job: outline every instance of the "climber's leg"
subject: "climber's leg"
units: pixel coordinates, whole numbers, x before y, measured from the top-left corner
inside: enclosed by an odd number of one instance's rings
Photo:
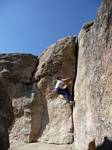
[[[56,90],[57,94],[62,95],[64,96],[65,100],[70,101],[74,100],[73,99],[71,94],[70,93],[68,88],[66,87],[65,89],[57,88]]]
[[[64,98],[69,101],[72,101],[73,99],[71,94],[68,88],[66,86],[66,88],[62,90],[64,91],[63,94]]]
[[[64,95],[64,93],[63,89],[59,88],[57,88],[56,91],[56,93],[60,95]]]

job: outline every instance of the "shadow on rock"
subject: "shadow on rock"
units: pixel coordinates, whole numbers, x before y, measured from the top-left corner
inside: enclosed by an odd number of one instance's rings
[[[104,142],[100,145],[97,146],[96,150],[112,150],[112,141],[107,138],[109,137],[104,137]]]

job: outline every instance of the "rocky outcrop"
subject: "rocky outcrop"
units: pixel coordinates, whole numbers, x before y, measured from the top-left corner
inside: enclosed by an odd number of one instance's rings
[[[13,139],[17,140],[19,139],[23,139],[20,137],[23,137],[23,131],[25,124],[25,119],[24,115],[25,111],[24,106],[25,104],[29,103],[29,102],[31,98],[30,96],[31,94],[30,87],[31,89],[31,80],[33,80],[33,75],[38,63],[37,58],[31,55],[25,54],[1,54],[0,57],[0,87],[1,87],[0,91],[1,103],[0,107],[2,107],[4,114],[4,119],[7,120],[11,120],[9,125],[7,125],[6,123],[4,126],[7,137],[8,139],[8,129],[10,124],[11,126],[12,124],[12,128],[11,132],[10,137],[11,135],[11,140]],[[13,124],[12,123],[12,119],[9,119],[13,117],[14,115],[14,119]],[[1,132],[3,132],[2,129],[1,127],[0,133]],[[13,110],[12,108],[13,106]],[[0,140],[1,142],[1,138]]]
[[[5,79],[5,83],[7,90],[8,97],[11,101],[13,107],[14,119],[10,133],[10,142],[32,142],[39,141],[44,143],[67,144],[73,143],[73,133],[74,127],[73,129],[72,107],[66,101],[63,97],[56,94],[54,90],[54,87],[56,83],[56,76],[60,76],[63,78],[71,77],[72,82],[70,86],[71,94],[73,91],[74,80],[76,72],[75,67],[76,69],[76,61],[75,56],[77,49],[77,38],[70,36],[60,40],[55,44],[51,46],[47,49],[43,53],[39,59],[39,63],[37,58],[31,55],[19,54],[7,54],[9,55],[4,54],[0,55],[1,71]],[[33,78],[35,73],[35,79]]]
[[[78,38],[71,36],[65,38],[58,41],[43,52],[39,59],[35,56],[22,54],[4,54],[0,55],[0,128],[0,147],[4,146],[1,150],[7,150],[9,143],[8,130],[10,126],[10,141],[13,142],[23,141],[30,142],[39,142],[36,144],[29,144],[30,148],[43,148],[42,143],[51,143],[47,148],[52,149],[58,148],[61,150],[63,149],[90,150],[112,149],[112,79],[111,81],[112,75],[112,4],[111,0],[103,0],[96,19],[95,21],[84,24]],[[63,78],[71,77],[71,82],[70,89],[71,93],[74,93],[75,107],[69,105],[66,101],[63,96],[57,95],[54,90],[54,87],[56,83],[56,78],[59,76]],[[28,149],[27,144],[23,144],[17,149]],[[51,144],[60,145],[55,147]],[[71,147],[73,142],[74,148]]]
[[[94,23],[95,24],[91,24],[84,26],[80,33],[79,38],[79,48],[78,61],[77,76],[75,86],[75,92],[76,106],[74,109],[74,126],[75,132],[74,136],[75,146],[77,150],[85,150],[90,149],[94,150],[95,149],[95,145],[99,145],[104,142],[105,137],[108,137],[108,139],[112,139],[112,1],[108,0],[104,0],[101,5],[100,9],[99,9],[97,17]],[[110,148],[106,147],[105,148],[109,150],[109,149]]]
[[[57,43],[49,47],[42,55],[39,60],[39,64],[36,72],[35,77],[38,82],[35,88],[34,98],[32,104],[32,120],[30,137],[30,141],[34,141],[36,140],[47,143],[63,144],[72,143],[73,141],[73,128],[72,111],[71,107],[66,101],[63,97],[58,96],[53,90],[56,83],[56,78],[57,76],[61,76],[63,78],[72,77],[72,82],[73,83],[74,78],[76,73],[75,66],[76,62],[75,55],[76,48],[75,48],[77,41],[76,37],[74,37],[70,36],[58,41],[57,42]],[[71,84],[70,90],[71,89],[72,91],[73,85],[74,84]]]
[[[5,72],[4,74],[5,78],[7,75],[7,78],[11,81],[19,82],[23,83],[27,84],[25,83],[30,83],[31,81],[32,75],[34,72],[38,62],[37,61],[37,57],[30,54],[21,54],[17,53],[19,54],[1,54],[0,57],[0,71]]]

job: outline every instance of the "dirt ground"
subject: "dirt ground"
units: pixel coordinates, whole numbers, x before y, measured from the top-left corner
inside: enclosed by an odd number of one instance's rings
[[[36,143],[27,144],[23,143],[25,144],[12,144],[9,150],[74,150],[73,147],[73,145],[60,145],[50,144]]]

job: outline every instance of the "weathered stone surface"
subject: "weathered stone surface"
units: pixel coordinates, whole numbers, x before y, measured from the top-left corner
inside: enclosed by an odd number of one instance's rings
[[[7,95],[5,100],[10,99],[10,103],[12,103],[13,109],[14,117],[14,121],[12,127],[12,129],[10,135],[10,140],[14,142],[16,140],[22,140],[25,138],[26,130],[30,130],[30,124],[27,128],[25,125],[26,122],[28,122],[28,118],[29,120],[30,116],[25,117],[25,112],[27,109],[28,108],[24,106],[28,106],[29,103],[31,103],[31,94],[32,89],[31,89],[33,85],[31,83],[33,79],[33,75],[37,66],[38,61],[37,57],[34,56],[29,54],[1,54],[0,57],[0,77],[2,81],[4,84],[4,90]],[[11,117],[10,114],[9,112],[9,117]],[[7,108],[7,105],[6,106]]]
[[[4,69],[9,71],[9,73],[7,73],[8,78],[11,80],[13,80],[14,83],[14,81],[16,82],[18,81],[22,83],[29,83],[32,76],[34,70],[36,66],[35,66],[37,62],[37,60],[36,56],[34,56],[30,54],[0,54],[0,71],[3,71]]]
[[[7,91],[4,84],[3,79],[3,77],[1,81],[1,76],[0,78],[0,150],[7,150],[9,147],[9,141],[8,128],[10,127],[13,120],[13,111],[12,107],[11,102],[7,94]],[[1,75],[1,72],[0,74]]]
[[[91,144],[89,143],[94,143],[93,147],[94,150],[95,148],[95,144],[97,145],[103,143],[104,139],[104,137],[112,138],[112,1],[108,0],[104,0],[101,5],[100,9],[99,9],[97,17],[93,25],[92,26],[88,26],[88,30],[84,28],[81,31],[79,37],[79,48],[78,63],[77,76],[75,86],[75,92],[76,106],[74,109],[74,123],[75,135],[74,139],[76,148],[78,150],[87,150],[88,148]]]
[[[70,77],[74,77],[75,75],[75,66],[76,62],[75,57],[75,48],[77,41],[75,37],[70,36],[58,41],[57,42],[57,43],[48,48],[42,55],[39,60],[39,65],[36,72],[35,77],[38,82],[35,88],[33,89],[37,88],[36,89],[34,93],[34,99],[32,103],[32,119],[31,126],[30,141],[34,141],[37,140],[43,142],[50,143],[63,144],[72,143],[73,141],[73,128],[72,111],[71,106],[67,103],[66,102],[63,97],[58,96],[53,90],[56,82],[56,78],[57,76],[61,76],[63,78]],[[73,85],[72,83],[71,87],[72,89]]]

